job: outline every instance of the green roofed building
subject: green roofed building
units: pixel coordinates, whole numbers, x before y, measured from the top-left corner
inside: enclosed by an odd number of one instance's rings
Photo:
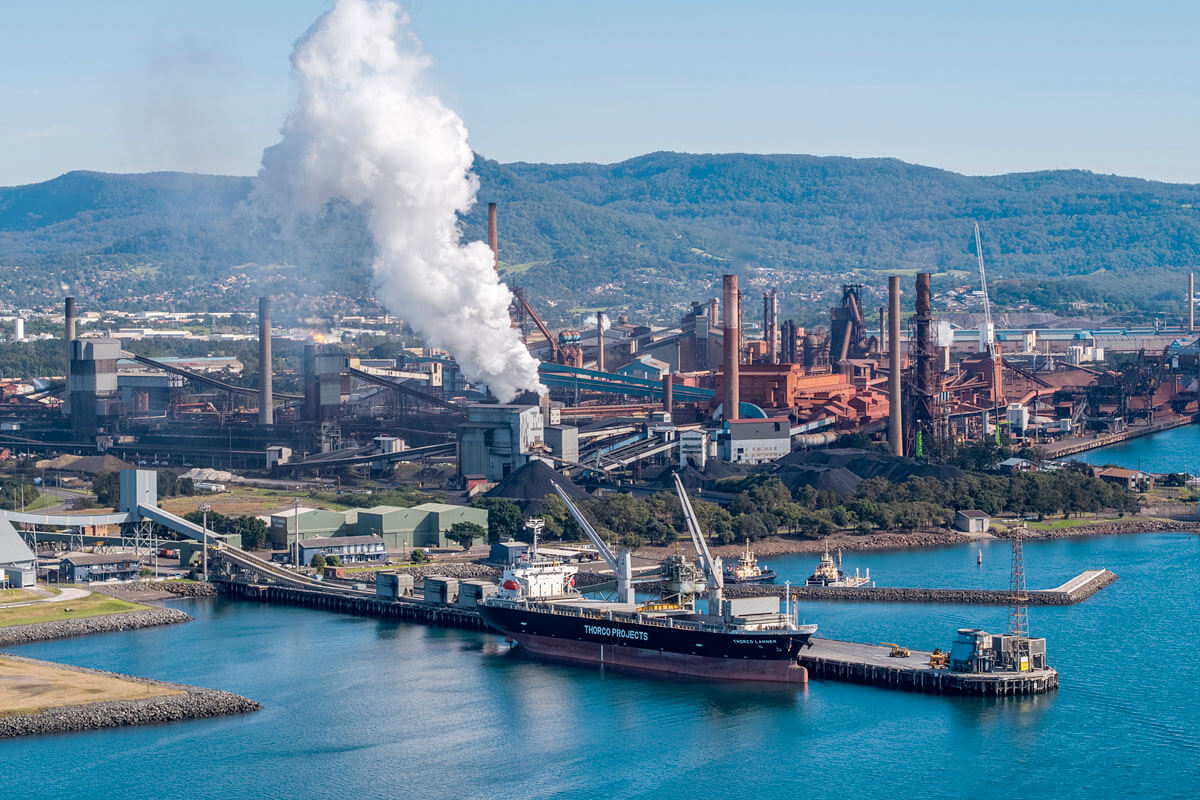
[[[379,506],[358,511],[357,530],[358,535],[377,535],[383,537],[389,551],[403,551],[419,547],[450,547],[455,544],[446,538],[450,529],[456,522],[472,522],[486,529],[488,523],[487,510],[439,503],[426,503],[413,507]]]
[[[293,545],[298,534],[302,540],[317,537],[327,537],[353,535],[357,533],[356,529],[358,510],[336,511],[301,507],[297,509],[288,509],[272,513],[268,530],[271,546],[277,549],[287,549]]]

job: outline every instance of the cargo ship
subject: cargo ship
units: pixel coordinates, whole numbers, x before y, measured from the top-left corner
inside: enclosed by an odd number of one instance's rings
[[[554,488],[616,576],[617,596],[614,601],[583,596],[575,589],[576,566],[537,556],[536,548],[506,569],[498,592],[478,607],[483,620],[524,649],[543,656],[594,663],[654,673],[713,679],[807,683],[807,672],[796,660],[817,630],[817,625],[797,623],[790,596],[781,612],[779,596],[724,599],[721,562],[711,557],[681,483],[676,484],[701,565],[698,569],[678,556],[665,562],[664,569],[649,579],[665,587],[659,599],[637,604],[629,552],[613,553],[558,485]],[[701,589],[707,593],[707,614],[697,611],[695,600]]]

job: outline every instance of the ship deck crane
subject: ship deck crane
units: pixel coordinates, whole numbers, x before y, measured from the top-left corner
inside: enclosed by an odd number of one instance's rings
[[[720,616],[723,597],[723,576],[720,560],[712,557],[690,500],[677,472],[673,477],[687,526],[698,555],[701,560],[706,580],[709,614],[715,616]]]
[[[616,555],[603,540],[580,510],[557,482],[552,482],[555,493],[559,496],[578,525],[596,548],[601,557],[613,571],[617,581],[618,602],[631,605],[635,599],[633,588],[631,556],[628,550],[623,550]]]

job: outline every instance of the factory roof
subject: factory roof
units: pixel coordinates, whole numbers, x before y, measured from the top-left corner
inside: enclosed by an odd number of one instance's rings
[[[977,519],[985,519],[989,517],[989,515],[979,510],[960,510],[956,512],[966,518]]]
[[[315,537],[301,540],[300,545],[303,548],[331,547],[362,544],[384,544],[383,537],[376,535],[355,535],[353,536],[329,537]]]
[[[125,552],[105,553],[100,554],[92,553],[69,553],[62,558],[63,562],[68,562],[76,566],[135,562],[139,560],[138,555],[130,550]]]

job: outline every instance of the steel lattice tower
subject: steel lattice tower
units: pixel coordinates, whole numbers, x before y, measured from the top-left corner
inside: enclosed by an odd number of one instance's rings
[[[1028,597],[1023,560],[1022,532],[1021,528],[1014,528],[1011,540],[1010,612],[1010,634],[1027,639],[1029,638],[1028,610]]]

